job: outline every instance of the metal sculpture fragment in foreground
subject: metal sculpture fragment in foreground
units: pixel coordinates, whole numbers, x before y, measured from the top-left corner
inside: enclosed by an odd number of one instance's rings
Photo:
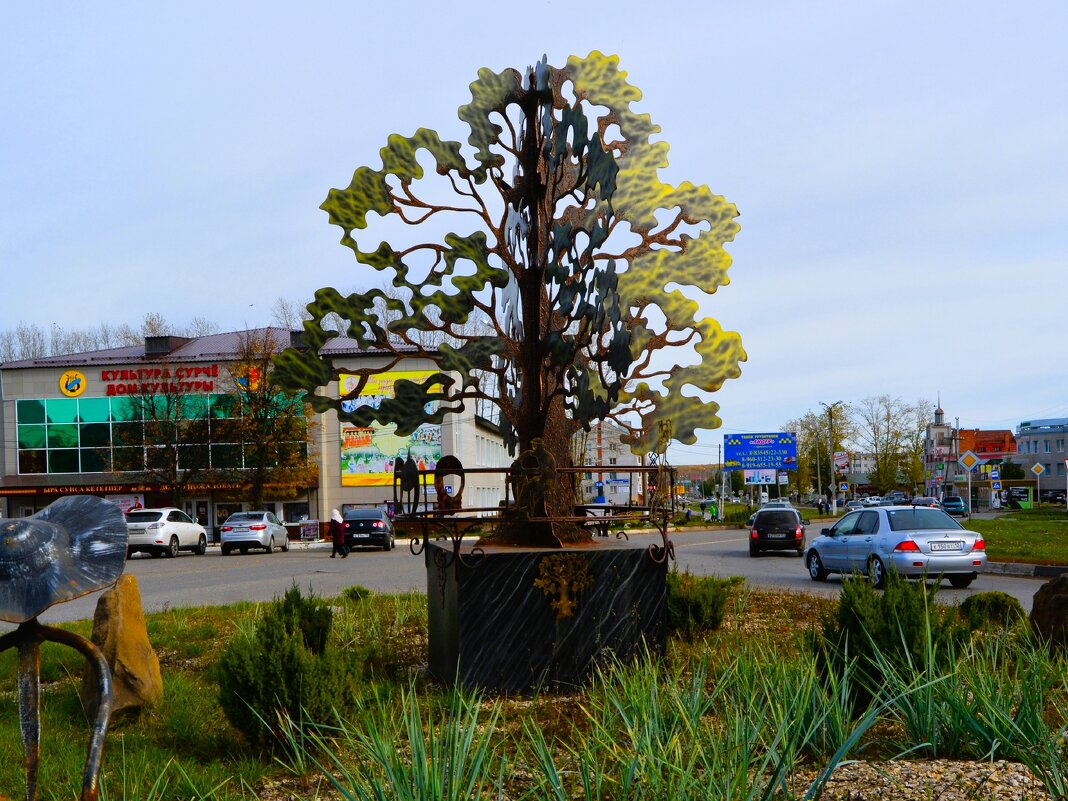
[[[0,620],[18,624],[17,629],[0,637],[0,653],[12,647],[18,650],[18,696],[20,721],[25,759],[26,801],[36,800],[40,747],[40,647],[47,640],[77,649],[92,666],[99,686],[99,703],[93,718],[81,795],[82,801],[95,801],[98,797],[98,777],[111,708],[111,672],[101,652],[93,643],[78,634],[38,623],[37,616],[49,607],[107,587],[115,583],[124,568],[127,539],[126,519],[115,504],[95,496],[71,496],[60,499],[31,518],[0,520]]]

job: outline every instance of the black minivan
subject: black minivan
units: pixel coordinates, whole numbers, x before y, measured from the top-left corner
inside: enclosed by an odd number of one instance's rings
[[[794,550],[799,556],[803,555],[805,544],[805,527],[807,523],[796,509],[788,508],[765,508],[756,512],[750,526],[749,552],[751,557],[759,556],[764,550]]]

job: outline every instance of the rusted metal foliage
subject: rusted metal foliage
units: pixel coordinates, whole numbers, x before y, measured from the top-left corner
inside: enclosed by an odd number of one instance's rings
[[[72,496],[62,498],[31,518],[0,520],[0,620],[19,624],[17,629],[0,637],[0,652],[16,647],[18,654],[18,690],[20,723],[25,757],[26,801],[36,801],[40,750],[40,647],[45,640],[67,645],[83,654],[92,667],[98,684],[100,701],[92,714],[92,724],[80,798],[84,801],[95,801],[99,796],[98,778],[112,703],[111,672],[100,650],[85,638],[71,632],[38,623],[37,616],[51,606],[113,585],[124,568],[127,539],[126,520],[115,504],[93,496]]]

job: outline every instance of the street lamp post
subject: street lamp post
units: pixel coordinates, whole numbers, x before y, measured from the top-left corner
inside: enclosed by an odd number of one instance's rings
[[[829,481],[831,500],[831,507],[832,517],[837,517],[837,488],[835,481],[834,448],[833,425],[833,416],[835,407],[843,405],[843,401],[837,401],[830,404],[820,403],[827,411],[829,422],[829,447],[828,451],[829,461]]]

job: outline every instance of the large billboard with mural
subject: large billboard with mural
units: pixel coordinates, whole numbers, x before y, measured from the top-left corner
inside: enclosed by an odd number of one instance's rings
[[[392,484],[395,464],[411,455],[420,468],[433,469],[441,457],[441,425],[424,424],[407,436],[397,436],[395,424],[375,425],[365,428],[342,422],[340,428],[341,486],[387,486]],[[423,382],[437,371],[392,371],[370,377],[358,397],[342,402],[342,409],[347,412],[368,404],[377,408],[383,399],[394,397],[394,383],[399,380]],[[343,373],[339,379],[340,395],[348,394],[357,384],[357,376]]]

